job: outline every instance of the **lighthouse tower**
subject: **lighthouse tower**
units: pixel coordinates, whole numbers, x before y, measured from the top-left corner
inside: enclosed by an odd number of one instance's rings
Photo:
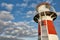
[[[42,3],[38,5],[36,9],[38,13],[34,16],[34,20],[37,24],[38,22],[38,40],[58,40],[58,37],[54,26],[53,22],[57,17],[57,15],[54,11],[52,7],[52,5],[51,7],[49,3]]]

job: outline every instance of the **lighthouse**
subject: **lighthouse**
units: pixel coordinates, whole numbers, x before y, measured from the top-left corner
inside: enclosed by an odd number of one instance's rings
[[[46,3],[42,3],[38,5],[37,5],[36,9],[37,13],[34,17],[35,18],[33,18],[36,23],[38,23],[38,40],[59,40],[57,34],[57,33],[54,26],[53,22],[57,17],[56,11],[55,13],[54,10],[50,4],[45,2]]]

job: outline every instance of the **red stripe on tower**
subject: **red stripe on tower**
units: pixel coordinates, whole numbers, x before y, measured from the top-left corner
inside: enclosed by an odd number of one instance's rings
[[[41,35],[41,31],[40,28],[41,30],[40,26],[40,22],[38,22],[38,35]]]
[[[48,29],[48,34],[57,34],[54,26],[53,21],[49,20],[45,20],[41,21],[43,22],[43,26],[44,25],[47,25],[47,29]],[[46,23],[46,21],[47,21],[47,24]],[[46,27],[46,26],[45,26],[45,27]]]

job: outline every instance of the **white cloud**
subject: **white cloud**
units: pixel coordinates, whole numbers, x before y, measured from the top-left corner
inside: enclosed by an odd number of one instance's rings
[[[45,0],[45,2],[52,3],[54,1],[52,0]]]
[[[26,13],[29,15],[36,15],[38,13],[35,11],[31,11],[31,10]]]
[[[52,5],[56,5],[56,3],[52,3]]]
[[[28,11],[27,14],[26,18],[27,17],[28,18],[33,16],[37,14],[37,12],[35,11]]]
[[[29,23],[23,22],[2,22],[4,21],[0,22],[1,27],[8,27],[4,29],[4,33],[3,31],[1,35],[10,35],[20,37],[32,37],[37,35],[33,35],[37,33],[37,30],[33,28],[34,27],[27,24]],[[3,24],[2,25],[2,23],[3,23]]]
[[[20,4],[18,3],[16,3],[16,6],[20,6]]]
[[[14,4],[3,3],[1,4],[3,8],[4,6],[6,9],[10,11],[11,9],[12,11],[13,5]]]
[[[27,3],[31,0],[22,0]]]
[[[32,14],[34,12],[32,11],[28,11],[27,14]]]
[[[37,4],[36,3],[32,3],[29,7],[36,8]]]
[[[11,12],[5,11],[0,11],[0,33],[3,33],[1,35],[5,36],[3,35],[9,35],[21,37],[29,37],[34,36],[36,35],[32,35],[36,33],[37,32],[31,30],[34,29],[33,26],[27,25],[30,23],[26,22],[14,22],[10,21],[15,18],[12,17],[14,16],[9,13]],[[4,30],[3,31],[3,29],[4,29]]]
[[[21,7],[25,7],[29,5],[26,3],[20,3],[22,4],[17,3],[16,6]]]
[[[9,13],[11,12],[5,11],[0,11],[0,20],[8,21],[14,19],[13,15],[11,14]]]
[[[16,37],[17,36],[6,35],[2,36],[4,35],[0,36],[0,40],[24,40],[24,39]]]
[[[28,18],[32,16],[27,15],[26,17]]]
[[[37,32],[38,31],[33,28],[35,26],[31,26],[30,27],[29,22],[12,22],[11,20],[15,19],[14,18],[12,14],[9,13],[11,12],[5,11],[0,11],[0,36],[3,36],[8,37],[8,36],[11,37],[15,36],[18,37],[33,37],[37,35],[35,35]],[[33,13],[31,12],[26,13],[29,15]],[[7,36],[5,36],[5,35],[6,35]],[[10,35],[12,36],[9,36]]]
[[[60,16],[60,12],[56,12],[57,15]]]
[[[26,7],[27,5],[27,3],[22,3],[21,5],[22,7]]]
[[[32,22],[34,22],[34,20],[29,21]]]

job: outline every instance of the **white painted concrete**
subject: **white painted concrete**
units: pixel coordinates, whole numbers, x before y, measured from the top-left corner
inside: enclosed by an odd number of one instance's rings
[[[57,35],[53,34],[49,34],[49,36],[48,34],[49,40],[59,40]]]
[[[37,12],[38,10],[38,14],[39,13],[46,11],[50,11],[50,9],[46,8],[46,5],[41,5],[43,6],[38,7]]]

